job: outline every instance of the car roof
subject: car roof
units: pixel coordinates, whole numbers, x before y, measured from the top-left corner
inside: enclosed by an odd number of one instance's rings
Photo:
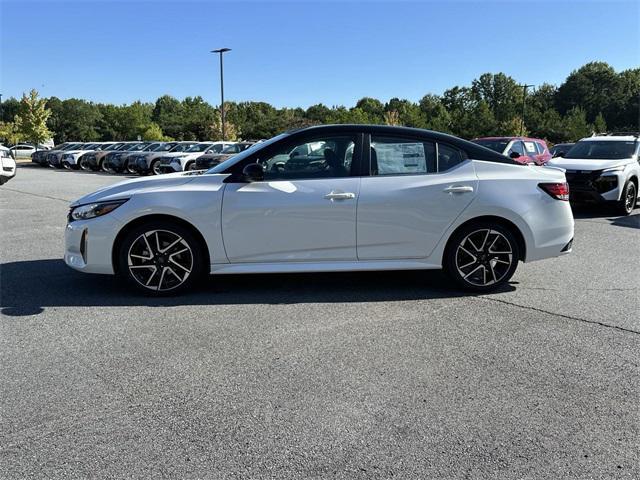
[[[622,135],[618,136],[612,135],[608,135],[606,136],[597,136],[587,137],[580,140],[581,141],[637,141],[639,137],[631,135]]]
[[[482,146],[449,134],[423,129],[408,127],[382,125],[360,124],[339,124],[337,125],[325,125],[306,127],[285,132],[292,136],[297,135],[316,132],[321,133],[336,133],[358,131],[364,133],[397,136],[407,136],[420,137],[424,139],[448,144],[466,151],[473,159],[482,160],[521,165],[508,157]]]
[[[494,137],[479,137],[472,139],[475,140],[510,140],[535,141],[544,142],[544,140],[542,139],[532,137],[516,136],[496,136]]]

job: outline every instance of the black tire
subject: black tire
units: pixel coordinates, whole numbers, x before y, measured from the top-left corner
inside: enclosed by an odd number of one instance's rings
[[[479,222],[466,225],[460,229],[450,238],[445,251],[443,262],[443,267],[447,275],[459,286],[466,290],[482,293],[493,291],[508,282],[513,275],[517,267],[520,255],[517,239],[512,231],[499,223],[491,222]]]
[[[71,165],[68,162],[64,161],[66,162],[62,162],[62,167],[65,169],[69,170],[71,169]]]
[[[195,168],[193,168],[195,164],[195,162],[193,161],[188,161],[185,166],[184,171],[188,171],[195,170]]]
[[[626,216],[630,215],[635,207],[637,202],[637,187],[633,181],[629,180],[625,185],[621,197],[621,199],[617,202],[616,207],[617,212],[621,215]]]
[[[204,250],[206,248],[191,230],[175,222],[150,221],[129,231],[120,243],[117,254],[118,275],[126,279],[129,284],[138,290],[152,296],[161,296],[174,295],[190,289],[201,279],[205,272],[206,256]],[[163,248],[169,248],[166,252],[159,251],[157,247],[158,243]],[[149,259],[140,258],[149,256]]]
[[[135,165],[130,162],[128,162],[126,170],[127,173],[130,174],[134,175],[138,174],[137,170],[135,169]]]
[[[151,162],[149,170],[149,174],[152,175],[158,175],[162,173],[159,169],[160,161],[161,160],[157,159]]]

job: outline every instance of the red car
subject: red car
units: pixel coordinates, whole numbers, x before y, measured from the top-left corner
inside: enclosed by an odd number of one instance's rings
[[[470,141],[510,157],[516,161],[524,164],[533,163],[537,165],[545,165],[552,157],[552,156],[544,140],[534,138],[522,137],[481,137]]]

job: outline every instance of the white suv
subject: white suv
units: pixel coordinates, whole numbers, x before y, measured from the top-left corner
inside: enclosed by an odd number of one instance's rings
[[[9,149],[1,145],[0,146],[0,185],[2,185],[8,181],[15,176],[16,172],[16,163],[14,159],[11,155]]]
[[[614,203],[621,214],[629,215],[635,207],[638,199],[640,172],[639,154],[640,143],[638,134],[614,133],[606,135],[602,135],[585,138],[576,143],[568,152],[550,160],[547,166],[563,168],[570,188],[570,197],[572,202],[581,203]]]

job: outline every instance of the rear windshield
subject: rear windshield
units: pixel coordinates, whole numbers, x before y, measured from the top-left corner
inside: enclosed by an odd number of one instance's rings
[[[569,159],[592,159],[596,160],[603,159],[623,159],[630,158],[634,152],[636,144],[634,141],[621,141],[605,140],[601,141],[593,140],[578,141],[565,155],[564,158]]]
[[[476,139],[471,141],[474,143],[490,149],[494,151],[499,153],[503,153],[510,140],[496,139]]]

